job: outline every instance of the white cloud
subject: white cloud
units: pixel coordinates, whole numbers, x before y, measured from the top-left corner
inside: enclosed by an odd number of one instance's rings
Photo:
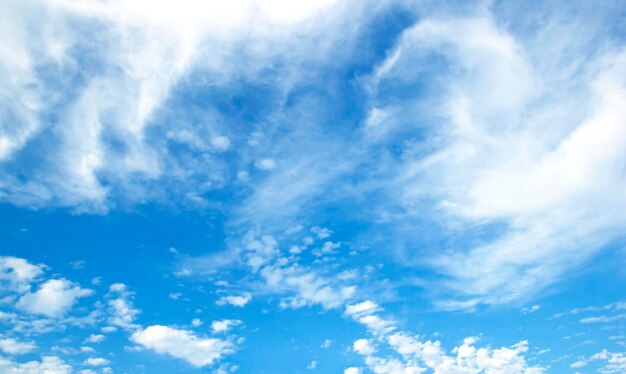
[[[109,291],[106,296],[109,314],[108,322],[112,325],[128,329],[134,329],[138,327],[134,322],[136,317],[139,313],[139,310],[135,309],[133,303],[133,295],[123,283],[116,283],[110,286]]]
[[[605,350],[593,355],[590,360],[604,361],[604,366],[598,370],[603,374],[617,374],[626,372],[626,355],[623,353],[614,353],[610,352],[605,349]]]
[[[622,49],[610,48],[602,55],[594,54],[581,63],[579,56],[564,60],[560,54],[565,49],[581,49],[577,38],[560,39],[554,32],[565,25],[557,21],[535,31],[547,38],[540,43],[529,42],[495,21],[488,7],[479,7],[472,16],[453,18],[425,17],[403,34],[396,48],[373,78],[373,98],[385,94],[383,83],[392,82],[408,87],[423,84],[421,79],[432,55],[445,59],[453,68],[434,71],[437,88],[429,98],[406,97],[400,106],[380,109],[391,113],[388,121],[397,127],[408,122],[420,100],[426,100],[433,113],[427,139],[434,143],[408,146],[395,180],[388,187],[402,197],[396,201],[407,210],[402,227],[406,228],[408,218],[414,215],[418,223],[429,213],[436,222],[444,222],[441,235],[475,234],[477,225],[485,235],[467,250],[459,244],[448,250],[423,256],[413,252],[414,263],[429,266],[447,278],[442,284],[438,306],[450,309],[470,309],[479,304],[498,304],[529,298],[539,290],[559,280],[568,270],[581,265],[617,236],[626,220],[626,200],[619,191],[625,180],[619,165],[626,165],[623,118],[626,114],[626,54]],[[584,29],[596,36],[603,29]],[[425,155],[424,146],[433,150]],[[492,224],[502,228],[491,230]]]
[[[231,145],[230,141],[227,137],[223,136],[216,136],[211,139],[211,145],[218,151],[226,151],[230,149]]]
[[[98,343],[102,342],[105,338],[105,336],[101,334],[90,334],[90,335],[85,341],[85,342],[90,343]]]
[[[240,325],[242,323],[240,320],[224,319],[226,320],[213,321],[211,325],[212,332],[215,334],[219,333],[223,333],[227,332],[234,326]]]
[[[224,356],[233,352],[233,345],[229,342],[213,338],[201,338],[188,331],[175,329],[170,327],[158,325],[154,325],[135,332],[131,337],[132,341],[145,347],[151,349],[160,354],[165,354],[182,359],[194,366],[201,367],[213,364]]]
[[[354,351],[360,354],[365,355],[370,355],[377,351],[376,350],[372,345],[370,341],[366,339],[358,339],[353,343],[353,347]]]
[[[246,294],[242,295],[233,295],[223,296],[218,299],[216,304],[220,306],[230,305],[238,307],[243,307],[250,302],[252,298],[250,294]]]
[[[109,364],[109,361],[106,359],[100,357],[97,357],[93,358],[89,358],[84,361],[84,364],[90,366],[104,366]]]
[[[331,236],[332,232],[332,231],[327,228],[320,227],[316,226],[315,226],[311,228],[311,232],[315,233],[319,239],[325,239]]]
[[[24,292],[28,290],[28,284],[34,280],[43,273],[42,266],[34,265],[24,259],[8,256],[0,257],[0,282],[8,282],[11,289],[20,292]]]
[[[28,353],[36,349],[36,346],[34,342],[25,342],[19,341],[13,338],[0,338],[0,350],[8,354],[13,355],[19,355]]]
[[[364,315],[368,315],[376,312],[380,310],[379,306],[371,300],[367,300],[357,304],[352,304],[347,306],[345,312],[348,316],[356,317]]]
[[[259,159],[255,164],[255,165],[258,169],[265,170],[270,170],[275,168],[276,166],[276,162],[274,159],[270,158]]]
[[[332,340],[330,339],[325,339],[321,345],[320,347],[324,349],[326,349],[330,347],[332,343]]]
[[[9,374],[39,374],[43,373],[48,374],[70,374],[72,371],[72,367],[56,356],[43,356],[40,361],[31,361],[24,363],[17,363],[1,358],[0,359],[0,371]]]
[[[316,273],[305,268],[294,265],[283,267],[277,265],[273,266],[267,266],[260,270],[260,274],[265,280],[267,287],[278,293],[285,292],[290,292],[296,294],[285,299],[281,300],[280,306],[284,308],[298,308],[309,305],[318,304],[327,309],[331,309],[341,307],[347,300],[351,299],[356,290],[355,286],[342,286],[334,284],[331,280],[320,277]]]
[[[191,322],[192,326],[197,327],[201,326],[203,323],[200,319],[196,318],[193,318]]]
[[[63,315],[76,303],[79,298],[86,297],[92,295],[93,291],[88,289],[84,289],[77,285],[65,279],[49,280],[42,284],[36,292],[31,292],[27,293],[20,298],[16,306],[20,309],[33,314],[40,314],[52,317],[58,317]]]
[[[374,335],[377,341],[386,343],[393,351],[401,356],[402,360],[392,357],[387,358],[374,356],[376,350],[369,339],[359,339],[354,342],[353,347],[354,351],[365,356],[365,363],[374,373],[422,373],[429,369],[437,373],[504,373],[537,374],[546,372],[543,368],[530,366],[523,355],[528,351],[526,340],[509,347],[503,347],[498,349],[486,348],[475,348],[476,338],[466,338],[460,346],[454,348],[451,355],[445,352],[439,341],[424,341],[403,331],[399,331],[394,322],[381,317],[373,313],[380,311],[379,306],[371,300],[346,307],[346,314],[367,327],[370,332]]]
[[[610,316],[602,315],[600,316],[583,318],[579,321],[582,323],[588,324],[593,323],[608,323],[626,319],[626,313],[622,313],[624,314],[618,314]]]
[[[540,310],[541,306],[539,305],[531,305],[533,306],[529,307],[522,308],[521,312],[524,314],[528,314],[536,312],[539,310]]]
[[[353,367],[349,367],[344,370],[344,374],[360,374],[363,372],[359,369],[361,368]]]

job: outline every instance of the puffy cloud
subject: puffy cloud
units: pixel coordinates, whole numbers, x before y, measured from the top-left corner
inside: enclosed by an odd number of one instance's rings
[[[353,347],[354,351],[360,354],[365,355],[370,355],[377,351],[376,350],[372,345],[370,341],[366,339],[358,339],[353,343]]]
[[[201,338],[188,331],[175,329],[170,327],[158,325],[153,325],[143,329],[139,330],[132,334],[131,339],[132,341],[156,352],[160,354],[165,354],[182,359],[194,366],[199,367],[210,365],[221,359],[224,355],[231,354],[234,350],[233,346],[230,342],[212,338]]]
[[[599,361],[604,362],[604,366],[599,369],[599,372],[603,374],[615,374],[622,373],[626,371],[626,355],[623,353],[613,353],[606,350],[593,355],[589,360],[595,360]]]
[[[203,323],[200,319],[196,318],[194,318],[191,322],[192,326],[197,327],[201,326]]]
[[[43,373],[50,374],[70,374],[72,371],[72,367],[56,356],[43,356],[40,361],[31,361],[24,363],[17,363],[4,359],[0,358],[0,368],[3,373],[12,374],[39,374]]]
[[[352,317],[356,317],[365,315],[369,315],[376,312],[380,310],[379,306],[371,300],[367,300],[357,304],[352,304],[347,306],[345,312],[348,315]]]
[[[24,259],[8,256],[0,257],[0,285],[6,281],[11,289],[18,292],[24,292],[28,290],[28,284],[44,272],[40,265],[33,265]]]
[[[90,343],[98,343],[102,342],[105,338],[105,336],[101,334],[90,334],[90,335],[85,341],[85,342]]]
[[[13,355],[18,355],[28,353],[37,348],[34,342],[22,342],[17,340],[13,338],[0,338],[0,350],[8,354]]]
[[[110,286],[109,291],[106,296],[108,300],[107,302],[109,314],[108,322],[112,325],[128,329],[133,329],[139,327],[134,322],[136,317],[139,313],[139,310],[135,309],[133,303],[133,293],[129,292],[125,284],[120,283],[116,283]]]
[[[284,308],[299,308],[307,305],[318,304],[327,309],[337,308],[341,306],[354,295],[356,288],[353,286],[336,286],[331,280],[320,277],[316,272],[294,265],[283,267],[277,265],[275,266],[266,266],[260,272],[261,276],[265,279],[267,286],[275,292],[290,292],[295,293],[295,295],[282,300],[280,305]]]
[[[16,306],[20,309],[33,314],[40,314],[52,317],[58,317],[64,315],[77,301],[80,298],[92,295],[93,291],[88,289],[84,289],[70,281],[63,279],[49,280],[42,284],[36,292],[31,292],[27,293],[20,298]]]
[[[423,340],[404,331],[400,331],[393,321],[383,318],[376,314],[382,309],[375,303],[370,300],[356,304],[348,305],[345,314],[367,327],[379,342],[384,342],[396,353],[401,356],[403,360],[393,357],[378,357],[374,355],[376,350],[369,339],[359,339],[354,342],[353,349],[358,353],[366,357],[365,362],[374,373],[422,373],[429,369],[436,373],[505,373],[536,374],[546,372],[543,368],[528,365],[524,355],[528,350],[527,341],[522,341],[510,347],[503,347],[498,349],[484,348],[475,348],[476,339],[471,337],[464,340],[462,345],[455,347],[452,351],[453,355],[449,355],[441,346],[440,341]]]
[[[215,334],[218,333],[223,333],[227,332],[234,326],[241,324],[241,320],[237,320],[225,319],[226,320],[213,321],[211,325],[212,332]]]
[[[255,164],[255,165],[258,169],[265,170],[270,170],[275,168],[276,166],[276,162],[274,159],[270,158],[259,159]]]
[[[219,298],[215,303],[220,306],[231,305],[237,307],[243,307],[250,302],[252,298],[250,294],[246,294],[242,295],[233,295],[223,296]]]
[[[87,358],[84,362],[85,365],[92,366],[104,366],[109,364],[109,361],[103,358],[99,357],[94,357],[96,358]]]

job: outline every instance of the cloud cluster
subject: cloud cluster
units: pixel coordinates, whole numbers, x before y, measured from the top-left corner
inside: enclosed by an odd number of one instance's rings
[[[495,348],[475,348],[476,338],[466,338],[461,345],[452,350],[453,355],[446,354],[439,341],[423,340],[404,331],[399,331],[397,327],[393,321],[382,318],[376,313],[382,310],[375,302],[368,300],[361,303],[348,305],[345,311],[347,315],[367,327],[375,339],[359,339],[354,342],[353,347],[354,351],[365,357],[365,362],[369,369],[376,373],[421,373],[431,369],[434,373],[476,373],[502,373],[537,374],[545,372],[545,368],[530,366],[523,355],[528,351],[526,340],[509,347]],[[385,344],[393,350],[399,357],[380,357],[376,355],[375,341]]]

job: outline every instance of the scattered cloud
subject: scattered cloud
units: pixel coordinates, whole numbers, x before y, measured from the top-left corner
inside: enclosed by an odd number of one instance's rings
[[[185,360],[192,365],[196,367],[202,367],[211,365],[224,356],[230,354],[234,351],[233,345],[229,342],[213,338],[201,338],[188,331],[175,329],[170,327],[158,325],[152,325],[133,333],[131,337],[132,341],[156,352],[160,354],[164,354]]]
[[[237,307],[243,307],[251,301],[252,297],[250,294],[246,294],[242,295],[234,295],[222,296],[217,300],[216,304],[220,306],[231,305]]]
[[[7,354],[12,355],[20,355],[25,354],[31,352],[37,348],[34,342],[30,341],[26,342],[19,341],[13,338],[0,338],[0,350]]]
[[[40,314],[52,317],[58,317],[62,316],[81,298],[91,296],[94,292],[88,289],[84,289],[77,285],[65,279],[55,279],[49,280],[42,284],[36,292],[29,292],[23,295],[19,300],[17,304],[18,308],[32,314]]]
[[[211,329],[214,334],[227,332],[233,327],[241,324],[242,322],[239,320],[224,319],[226,320],[213,321],[211,325]]]

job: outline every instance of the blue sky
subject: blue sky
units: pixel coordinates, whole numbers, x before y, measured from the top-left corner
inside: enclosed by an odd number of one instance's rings
[[[197,0],[7,0],[0,9],[0,373],[429,373],[448,374],[625,373],[626,369],[625,237],[626,217],[626,6],[623,2],[432,1],[234,0],[222,4]]]

